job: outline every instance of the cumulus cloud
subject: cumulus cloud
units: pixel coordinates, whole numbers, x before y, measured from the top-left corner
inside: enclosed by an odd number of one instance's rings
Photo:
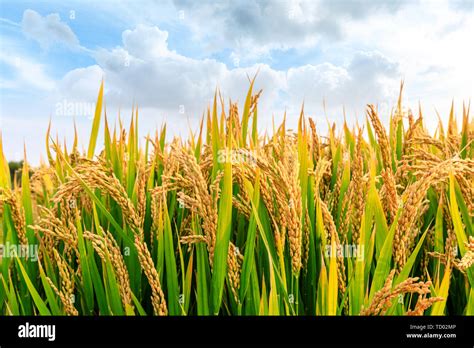
[[[127,30],[123,32],[122,36],[124,47],[130,54],[136,57],[150,58],[167,56],[171,53],[168,49],[167,44],[168,36],[168,32],[160,30],[157,26],[147,26],[139,24],[135,30]]]
[[[169,49],[167,41],[168,33],[155,26],[140,25],[133,29],[124,31],[122,37],[122,45],[111,49],[100,49],[93,54],[98,65],[72,71],[63,78],[60,90],[69,91],[71,96],[83,95],[84,99],[93,100],[96,90],[87,86],[96,86],[102,74],[106,79],[108,105],[116,105],[129,106],[135,102],[142,108],[153,109],[172,118],[182,118],[180,111],[184,107],[185,115],[196,119],[200,116],[210,102],[217,86],[224,93],[224,97],[243,103],[250,79],[258,72],[255,89],[264,91],[260,101],[260,109],[267,119],[275,112],[283,113],[285,109],[296,113],[304,99],[308,110],[312,112],[319,112],[324,98],[330,106],[362,107],[369,100],[377,102],[391,96],[390,91],[386,84],[387,80],[397,81],[399,72],[397,64],[379,52],[357,52],[347,64],[337,65],[329,63],[311,64],[292,68],[288,70],[277,70],[265,64],[255,64],[249,67],[229,68],[224,64],[214,59],[194,59],[179,54]]]
[[[73,69],[56,83],[57,98],[95,101],[98,83],[105,76],[107,104],[128,107],[136,102],[142,109],[154,110],[161,115],[182,118],[183,105],[185,116],[196,118],[200,116],[212,98],[216,87],[220,88],[225,97],[243,103],[250,79],[259,71],[255,88],[264,90],[260,103],[260,111],[269,117],[275,112],[282,114],[285,110],[296,113],[304,99],[309,112],[320,112],[323,98],[328,105],[360,108],[368,100],[376,102],[392,96],[390,88],[394,84],[386,84],[387,80],[393,82],[399,80],[399,65],[377,51],[359,51],[345,63],[337,64],[328,62],[298,66],[285,70],[275,69],[266,64],[255,64],[245,67],[230,68],[216,59],[200,59],[187,57],[170,49],[168,43],[168,32],[153,25],[138,24],[135,28],[122,31],[122,45],[108,49],[101,48],[90,52],[97,64],[88,67]],[[241,43],[248,39],[249,44],[258,44],[262,47],[282,47],[312,40],[326,30],[332,32],[324,35],[337,35],[338,29],[330,26],[339,26],[341,18],[358,19],[377,11],[395,11],[401,6],[401,2],[380,2],[375,5],[364,0],[357,0],[343,7],[339,2],[314,1],[286,2],[263,1],[250,3],[235,2],[223,2],[216,5],[208,3],[200,6],[179,0],[176,6],[186,8],[185,18],[192,23],[195,16],[189,16],[196,11],[209,14],[199,21],[203,25],[212,25],[211,21],[222,21],[219,31],[206,29],[206,36],[221,32],[224,39],[241,37]],[[22,23],[23,31],[46,48],[55,43],[62,43],[71,47],[79,45],[79,40],[67,24],[62,22],[58,14],[51,14],[44,17],[32,10],[25,10]],[[46,85],[51,89],[54,83],[49,79]],[[314,34],[308,28],[320,28]],[[359,10],[362,5],[366,11]],[[209,17],[209,21],[201,20]]]
[[[79,68],[69,71],[58,83],[58,89],[62,95],[62,97],[68,98],[70,100],[79,99],[86,100],[94,100],[97,96],[97,90],[104,73],[102,69],[97,64],[86,68]]]
[[[108,88],[107,100],[116,103],[138,103],[140,107],[160,109],[172,115],[178,113],[181,105],[185,108],[187,114],[193,116],[200,115],[209,102],[218,86],[227,96],[242,101],[244,97],[249,84],[249,79],[260,69],[256,88],[264,88],[268,97],[263,98],[263,103],[275,96],[284,81],[282,73],[272,69],[267,65],[257,65],[247,68],[228,69],[225,64],[213,59],[194,59],[176,53],[168,48],[167,39],[168,33],[155,26],[138,25],[134,30],[125,30],[122,36],[123,45],[110,50],[102,49],[95,52],[94,57],[104,73]],[[89,74],[88,70],[77,73]]]
[[[197,37],[207,42],[209,48],[217,50],[223,47],[231,48],[243,56],[249,55],[262,54],[272,49],[283,49],[308,47],[319,41],[339,39],[343,37],[345,24],[351,21],[357,21],[378,13],[392,13],[397,11],[407,2],[402,0],[382,0],[378,1],[362,0],[341,1],[323,0],[260,1],[250,2],[242,0],[234,1],[222,1],[217,4],[208,1],[198,2],[187,0],[173,0],[176,8],[185,12],[184,24],[189,26]]]
[[[220,77],[226,69],[224,64],[211,59],[199,60],[189,58],[177,54],[168,50],[166,40],[168,34],[154,27],[139,26],[135,29],[124,32],[123,39],[123,46],[110,50],[99,50],[94,55],[97,62],[104,71],[109,90],[108,98],[118,103],[136,101],[141,107],[154,107],[169,110],[178,110],[180,105],[184,105],[188,108],[195,110],[198,104],[202,105],[209,97],[209,92],[214,89]],[[149,49],[143,46],[143,42],[150,43]]]
[[[324,63],[316,65],[307,65],[289,69],[287,75],[287,93],[290,101],[289,105],[294,107],[304,99],[305,107],[308,112],[319,114],[322,110],[323,101],[331,112],[330,116],[342,118],[341,111],[343,105],[349,113],[356,112],[359,116],[364,109],[366,103],[385,103],[392,102],[396,92],[399,75],[399,68],[397,63],[387,58],[379,52],[368,52],[362,51],[355,54],[347,65],[339,66],[329,63]]]
[[[72,48],[79,46],[79,41],[77,37],[71,29],[65,22],[61,21],[59,14],[53,13],[43,17],[37,12],[30,9],[24,10],[21,26],[24,33],[30,38],[38,42],[44,50],[57,43],[66,45]]]

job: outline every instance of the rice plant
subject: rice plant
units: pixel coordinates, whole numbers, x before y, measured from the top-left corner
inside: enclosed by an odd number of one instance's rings
[[[289,130],[284,120],[270,135],[257,132],[259,91],[255,92],[252,80],[242,111],[231,101],[227,107],[217,92],[197,131],[185,139],[166,139],[166,126],[147,136],[141,147],[138,129],[138,109],[134,111],[128,132],[121,123],[112,128],[103,112],[103,84],[99,92],[87,153],[79,152],[77,135],[70,150],[51,137],[49,127],[45,135],[47,162],[31,169],[25,158],[20,177],[12,178],[0,143],[0,235],[3,240],[0,279],[0,312],[4,315],[436,315],[474,315],[474,122],[469,120],[469,107],[463,108],[462,123],[458,125],[452,108],[447,127],[440,122],[433,136],[426,130],[422,113],[403,112],[402,94],[390,115],[379,115],[376,107],[368,104],[365,124],[338,129],[332,123],[323,137],[312,119],[301,113],[296,131]],[[99,131],[103,132],[104,144],[97,145]]]

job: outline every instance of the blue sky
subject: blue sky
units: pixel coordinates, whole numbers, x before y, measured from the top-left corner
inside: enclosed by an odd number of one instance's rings
[[[326,125],[326,118],[337,123],[343,120],[343,106],[349,123],[363,122],[365,103],[377,103],[386,120],[397,96],[400,80],[405,79],[405,105],[416,109],[419,100],[423,105],[428,127],[434,130],[437,120],[435,108],[445,119],[453,97],[458,111],[474,94],[474,54],[472,42],[474,35],[473,1],[338,0],[200,1],[108,1],[2,1],[0,6],[0,125],[7,159],[20,160],[25,142],[30,161],[37,163],[44,152],[44,136],[50,117],[53,125],[53,134],[71,141],[75,121],[84,145],[90,128],[90,114],[102,77],[105,81],[108,114],[113,120],[119,112],[126,119],[134,102],[140,107],[142,136],[166,121],[172,134],[183,135],[196,126],[217,85],[225,97],[242,103],[248,84],[248,77],[259,71],[256,87],[263,89],[259,113],[262,130],[271,127],[272,117],[279,121],[287,110],[290,125],[294,124],[304,99],[306,114],[315,118],[322,130]]]

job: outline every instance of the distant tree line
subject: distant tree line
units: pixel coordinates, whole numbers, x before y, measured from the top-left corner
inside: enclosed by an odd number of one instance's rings
[[[12,180],[12,186],[15,181],[20,185],[21,185],[21,179],[23,164],[23,160],[17,162],[16,161],[12,161],[8,163],[9,167],[11,182]]]

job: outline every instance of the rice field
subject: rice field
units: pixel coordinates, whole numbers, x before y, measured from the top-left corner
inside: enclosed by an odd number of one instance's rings
[[[296,131],[288,129],[284,120],[270,135],[258,133],[258,100],[261,91],[255,91],[252,80],[244,105],[225,103],[218,92],[202,120],[200,128],[185,139],[166,137],[166,126],[147,136],[138,134],[138,109],[127,128],[121,123],[112,127],[103,111],[103,83],[100,87],[87,152],[79,152],[77,135],[70,150],[51,137],[50,126],[45,135],[47,162],[31,169],[25,159],[20,175],[12,178],[0,143],[0,235],[3,243],[0,265],[0,313],[4,315],[309,315],[474,315],[474,125],[466,105],[461,116],[451,111],[447,125],[440,122],[434,135],[426,131],[422,110],[402,112],[402,92],[390,115],[379,115],[376,106],[368,104],[364,123],[355,127],[330,125],[323,135],[310,117],[301,114]],[[98,133],[103,132],[104,144],[98,144]]]

